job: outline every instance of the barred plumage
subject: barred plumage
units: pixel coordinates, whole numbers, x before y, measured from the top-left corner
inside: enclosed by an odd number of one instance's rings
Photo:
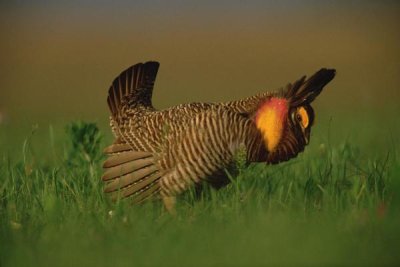
[[[109,91],[108,103],[112,114],[110,123],[116,138],[116,142],[104,151],[111,156],[104,164],[106,170],[102,180],[107,181],[105,192],[113,192],[114,197],[123,197],[132,196],[134,202],[140,202],[150,197],[161,196],[165,199],[183,192],[189,187],[205,180],[218,187],[228,182],[224,170],[231,165],[237,152],[243,148],[246,152],[247,162],[259,162],[276,163],[290,159],[303,150],[308,141],[314,114],[310,104],[335,74],[334,70],[322,69],[307,80],[303,77],[299,80],[275,92],[264,92],[242,100],[220,103],[197,103],[183,104],[161,111],[154,109],[151,102],[153,87],[159,65],[156,61],[137,64],[124,71],[114,81]],[[307,125],[300,120],[307,120]]]

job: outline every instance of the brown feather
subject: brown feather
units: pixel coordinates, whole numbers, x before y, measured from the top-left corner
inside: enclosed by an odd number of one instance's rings
[[[122,144],[114,144],[107,147],[103,150],[103,153],[108,154],[112,154],[127,151],[131,150],[131,146],[128,144],[120,143]]]
[[[112,156],[105,161],[103,165],[103,168],[108,168],[120,165],[131,161],[148,157],[152,156],[152,153],[148,152],[136,151],[128,151],[130,152],[126,152],[116,155]]]
[[[146,157],[148,158],[144,158],[130,161],[129,162],[120,164],[114,167],[111,167],[107,169],[106,170],[102,177],[102,180],[105,181],[111,180],[121,176],[137,170],[150,165],[154,163],[154,159],[151,157]]]
[[[111,112],[114,118],[121,111],[126,98],[131,101],[139,103],[142,105],[150,107],[152,106],[151,100],[154,84],[159,66],[159,62],[151,62],[139,63],[130,67],[122,72],[120,74],[113,82],[109,89],[107,101]]]
[[[153,165],[153,166],[146,167],[128,174],[122,176],[116,179],[110,183],[105,187],[104,192],[108,193],[119,189],[128,185],[133,184],[143,179],[159,170],[158,169],[157,167]]]
[[[158,183],[154,183],[138,194],[137,193],[134,197],[133,195],[132,203],[135,204],[139,204],[146,200],[153,198],[155,196],[159,197],[158,196],[158,194],[161,190],[160,186]]]
[[[161,173],[157,172],[158,169],[154,166],[150,167],[144,168],[126,175],[122,176],[107,184],[104,190],[107,193],[115,191],[119,189],[123,189],[123,191],[129,190],[129,192],[135,192],[159,179],[161,177]]]

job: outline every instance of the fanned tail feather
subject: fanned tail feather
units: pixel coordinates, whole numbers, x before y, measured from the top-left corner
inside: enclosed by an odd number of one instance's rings
[[[152,103],[151,101],[154,84],[159,66],[158,62],[149,61],[145,63],[139,63],[130,67],[124,71],[116,78],[114,80],[110,88],[109,87],[107,102],[113,117],[115,117],[120,111],[125,100],[134,105],[141,105],[145,107],[152,107]]]

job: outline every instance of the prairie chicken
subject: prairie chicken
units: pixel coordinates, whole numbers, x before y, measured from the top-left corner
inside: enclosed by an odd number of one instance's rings
[[[244,151],[247,162],[263,162],[271,164],[289,160],[304,150],[309,141],[311,128],[314,120],[314,111],[310,104],[320,93],[325,85],[335,77],[335,69],[321,69],[308,79],[304,76],[292,84],[273,92],[264,92],[241,100],[222,103],[195,103],[183,104],[161,111],[155,109],[151,101],[154,83],[159,66],[157,62],[138,63],[124,71],[112,82],[107,100],[111,112],[110,123],[116,139],[114,143],[104,150],[110,156],[104,163],[105,172],[102,178],[106,183],[105,192],[112,193],[113,198],[126,197],[130,196],[135,204],[150,198],[162,198],[168,209],[172,208],[176,196],[190,187],[205,181],[218,188],[228,183],[225,169],[233,165],[236,153]]]

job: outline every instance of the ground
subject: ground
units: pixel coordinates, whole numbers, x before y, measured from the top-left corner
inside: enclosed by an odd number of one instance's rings
[[[396,118],[386,118],[386,122],[395,126],[382,129],[378,124],[361,124],[335,118],[321,122],[315,126],[310,144],[299,157],[286,163],[273,166],[258,164],[243,167],[230,185],[218,192],[206,187],[201,196],[196,198],[191,191],[178,199],[177,216],[170,216],[159,203],[149,203],[142,206],[131,206],[126,200],[114,204],[102,193],[101,170],[101,149],[111,141],[111,135],[106,127],[99,133],[95,124],[69,123],[65,132],[65,125],[57,126],[40,125],[34,128],[32,134],[25,128],[17,128],[5,125],[0,126],[1,149],[0,172],[0,266],[259,266],[393,266],[399,263],[400,219],[400,180],[400,161],[398,149]],[[385,139],[379,138],[384,133]]]

